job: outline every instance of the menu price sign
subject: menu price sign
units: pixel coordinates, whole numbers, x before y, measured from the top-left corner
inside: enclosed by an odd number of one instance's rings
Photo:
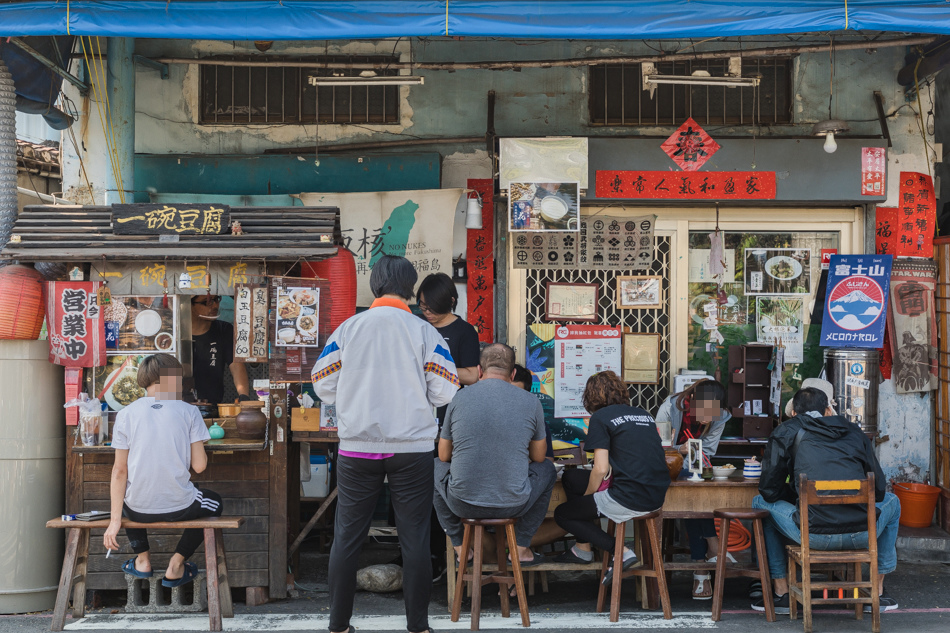
[[[900,205],[898,211],[898,222],[900,235],[895,256],[905,256],[933,258],[933,240],[936,221],[936,203],[932,179],[929,175],[913,172],[900,172]]]
[[[275,341],[276,347],[319,347],[319,317],[320,287],[307,287],[297,286],[291,287],[277,286],[276,336]]]
[[[234,315],[234,358],[241,361],[254,363],[267,361],[268,326],[268,288],[260,286],[253,286],[241,285],[236,288]]]
[[[624,269],[647,270],[651,267],[654,259],[654,230],[656,215],[649,215],[629,218],[596,215],[583,217],[581,223],[581,238],[579,262],[582,269]]]
[[[591,325],[566,325],[557,327],[555,334],[555,418],[590,417],[583,405],[583,395],[588,378],[593,374],[603,371],[614,371],[618,376],[622,374],[622,354],[621,331],[620,327]]]
[[[67,367],[95,367],[104,365],[106,361],[105,338],[100,307],[97,301],[97,295],[101,282],[48,282],[44,283],[49,346],[50,348],[49,359],[51,363]]]
[[[176,235],[199,234],[223,234],[230,227],[230,206],[215,204],[192,204],[171,206],[166,204],[144,204],[122,204],[112,205],[112,222],[113,232],[118,235]]]
[[[883,346],[885,320],[892,262],[891,255],[833,255],[831,259],[825,304],[825,315],[822,321],[820,345],[831,347],[864,347],[878,349]]]

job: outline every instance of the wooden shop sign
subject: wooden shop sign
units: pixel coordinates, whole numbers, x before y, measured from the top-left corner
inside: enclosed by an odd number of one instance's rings
[[[119,235],[177,235],[198,234],[213,235],[227,233],[230,223],[229,206],[217,204],[191,204],[174,206],[163,204],[112,204],[112,223],[113,233]]]

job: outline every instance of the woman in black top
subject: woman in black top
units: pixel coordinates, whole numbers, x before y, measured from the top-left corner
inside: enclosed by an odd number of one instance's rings
[[[613,371],[603,371],[588,378],[583,398],[584,406],[591,415],[584,451],[594,451],[593,470],[566,469],[561,480],[568,500],[555,509],[555,519],[558,525],[575,536],[578,542],[571,550],[558,557],[559,562],[586,563],[593,561],[592,544],[604,551],[614,553],[614,538],[601,529],[598,520],[602,516],[621,523],[656,510],[664,504],[666,491],[671,483],[660,438],[653,417],[645,410],[630,405],[626,386]],[[623,569],[627,569],[637,562],[636,554],[624,547]],[[612,567],[605,576],[604,583],[608,583],[612,577]],[[603,486],[609,476],[609,486]]]
[[[424,279],[417,292],[419,306],[424,316],[439,332],[445,339],[458,371],[458,376],[463,386],[474,384],[478,379],[478,365],[480,353],[478,334],[474,327],[463,319],[453,313],[458,301],[458,294],[454,283],[450,277],[444,273],[432,273]]]

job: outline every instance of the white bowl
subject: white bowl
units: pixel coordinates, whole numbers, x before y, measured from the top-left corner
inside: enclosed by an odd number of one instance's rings
[[[736,467],[717,467],[713,466],[713,472],[714,478],[719,479],[725,479],[729,477],[736,471]]]

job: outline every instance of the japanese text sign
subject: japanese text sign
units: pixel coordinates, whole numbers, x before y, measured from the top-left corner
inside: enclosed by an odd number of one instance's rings
[[[689,173],[664,171],[598,171],[596,175],[596,197],[601,198],[694,200],[700,199],[722,200],[776,199],[776,181],[774,172],[709,172]]]
[[[234,359],[246,362],[266,362],[268,346],[268,289],[264,287],[240,285],[236,288],[234,314]]]
[[[721,148],[692,118],[688,118],[661,146],[664,152],[684,171],[696,171]]]
[[[867,196],[885,196],[885,175],[886,161],[885,148],[881,147],[864,147],[862,150],[862,173],[861,194]]]
[[[833,255],[831,259],[825,304],[825,317],[822,322],[821,339],[820,345],[832,347],[856,347],[881,348],[883,344],[892,260],[890,255]]]
[[[467,321],[477,329],[480,342],[491,343],[494,339],[494,295],[493,291],[494,277],[494,208],[491,202],[493,191],[493,181],[489,179],[469,179],[467,185],[469,189],[475,189],[486,203],[482,205],[483,228],[479,230],[467,230]]]
[[[100,308],[97,302],[97,293],[101,282],[49,282],[45,284],[48,336],[50,347],[49,362],[67,367],[94,367],[104,365],[106,361],[105,338]]]
[[[112,206],[112,225],[114,234],[135,235],[187,234],[221,234],[226,232],[230,224],[229,207],[225,205],[198,204],[170,206],[165,204],[118,204]]]
[[[898,215],[898,209],[890,207],[877,207],[875,211],[876,220],[875,243],[875,253],[881,255],[893,255],[898,251],[897,244],[899,242]]]
[[[928,175],[914,172],[900,172],[900,205],[898,209],[898,225],[901,233],[895,256],[933,257],[933,239],[936,220],[936,203],[932,179]]]

